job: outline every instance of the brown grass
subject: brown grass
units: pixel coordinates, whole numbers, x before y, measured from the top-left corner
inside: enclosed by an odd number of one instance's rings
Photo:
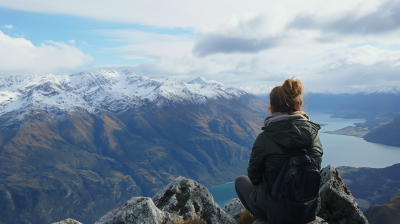
[[[240,224],[251,224],[257,219],[259,218],[255,216],[254,216],[246,209],[245,211],[239,214],[239,218],[236,219],[238,220]]]
[[[237,221],[241,224],[251,224],[259,217],[253,216],[246,208],[246,210],[238,215]],[[206,222],[204,221],[199,217],[196,218],[188,220],[182,220],[174,221],[167,224],[206,224]]]

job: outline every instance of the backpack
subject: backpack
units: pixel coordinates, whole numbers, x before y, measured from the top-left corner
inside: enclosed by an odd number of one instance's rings
[[[276,179],[271,188],[269,184],[267,184],[267,215],[269,224],[304,224],[315,220],[316,218],[317,208],[319,211],[319,191],[321,176],[317,164],[314,159],[307,155],[307,151],[311,151],[312,147],[308,150],[305,149],[291,150],[279,144],[283,152],[287,155],[288,159]],[[265,178],[271,179],[271,175],[266,174]]]

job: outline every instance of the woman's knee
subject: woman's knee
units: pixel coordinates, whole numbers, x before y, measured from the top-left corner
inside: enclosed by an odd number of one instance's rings
[[[235,180],[235,187],[236,191],[238,189],[242,189],[244,185],[245,186],[249,184],[250,183],[251,183],[248,177],[249,176],[242,175],[238,177]]]
[[[236,185],[245,181],[248,181],[249,178],[247,176],[243,175],[240,176],[235,179],[235,185]]]

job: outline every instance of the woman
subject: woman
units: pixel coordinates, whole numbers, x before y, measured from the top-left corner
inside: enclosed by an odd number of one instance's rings
[[[279,146],[280,145],[292,150],[301,149],[310,149],[310,156],[317,162],[319,170],[321,167],[323,149],[317,134],[320,129],[319,125],[310,121],[309,117],[304,111],[302,107],[303,103],[304,87],[300,80],[294,77],[284,81],[283,85],[273,88],[270,94],[270,103],[269,110],[272,114],[266,118],[264,122],[263,132],[259,135],[254,143],[249,161],[248,172],[248,176],[240,176],[235,181],[235,188],[239,198],[248,211],[260,218],[267,220],[267,197],[266,199],[267,188],[272,186],[278,176],[286,161],[287,157]]]

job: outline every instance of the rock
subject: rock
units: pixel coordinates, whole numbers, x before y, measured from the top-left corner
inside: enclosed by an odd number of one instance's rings
[[[223,210],[228,214],[235,218],[238,218],[238,215],[246,210],[245,209],[245,208],[241,202],[239,198],[235,198],[231,200],[224,205]]]
[[[229,223],[237,223],[239,222],[229,215],[216,204],[210,192],[202,185],[192,180],[183,177],[179,177],[165,186],[152,198],[156,206],[160,209],[167,212],[181,216],[184,219],[193,219],[199,217],[206,222],[215,224],[222,223],[228,224]]]
[[[255,220],[252,224],[268,224],[268,222],[264,220],[259,218],[260,219]]]
[[[52,224],[82,224],[82,223],[76,220],[68,218],[69,219],[66,219],[62,221],[54,223]]]
[[[362,212],[359,208],[357,203],[355,199],[340,176],[337,170],[333,166],[329,165],[321,171],[321,175],[323,179],[321,183],[320,191],[321,199],[321,208],[318,214],[318,216],[324,219],[330,224],[367,224],[368,222]]]
[[[143,197],[133,197],[124,204],[113,210],[109,212],[98,220],[95,224],[158,224],[166,224],[174,221],[181,220],[181,218],[175,214],[171,214],[165,211],[161,211],[156,207],[151,198]]]
[[[328,222],[327,222],[322,218],[317,216],[315,221],[308,223],[309,224],[328,224]]]
[[[307,224],[328,224],[328,222],[327,222],[323,219],[317,216],[315,221],[313,221]],[[268,224],[268,222],[265,222],[267,221],[260,219],[255,220],[252,224]]]

